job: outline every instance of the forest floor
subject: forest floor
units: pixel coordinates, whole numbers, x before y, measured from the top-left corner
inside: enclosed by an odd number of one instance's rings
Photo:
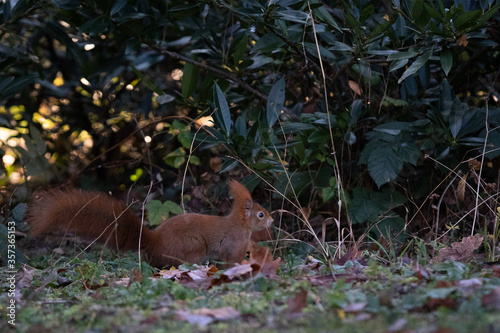
[[[136,253],[120,254],[96,246],[82,252],[86,244],[70,240],[63,246],[25,240],[18,245],[27,247],[28,265],[18,268],[15,296],[5,291],[0,295],[0,331],[38,332],[271,332],[500,332],[500,264],[487,262],[463,242],[439,252],[440,258],[424,263],[404,257],[396,257],[391,260],[383,259],[373,251],[346,254],[342,259],[327,264],[317,258],[291,251],[279,258],[263,248],[252,252],[248,261],[231,269],[219,270],[212,266],[183,265],[176,269],[158,271],[143,262],[142,270],[138,270],[138,257]],[[2,290],[9,291],[8,271],[3,267],[0,271]],[[14,327],[9,320],[9,305],[13,298],[16,305]]]

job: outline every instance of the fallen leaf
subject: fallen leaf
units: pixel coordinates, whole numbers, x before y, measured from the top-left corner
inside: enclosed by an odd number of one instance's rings
[[[206,326],[215,320],[214,319],[214,318],[210,316],[204,315],[199,315],[193,314],[188,311],[182,310],[178,310],[175,314],[175,319],[185,321],[191,324],[195,324],[202,327]]]
[[[313,286],[320,286],[329,285],[333,282],[341,279],[347,282],[361,282],[370,280],[366,275],[357,273],[343,273],[339,274],[331,274],[317,277],[311,276],[307,278]]]
[[[336,258],[334,261],[335,264],[341,266],[345,265],[346,262],[350,260],[354,260],[359,258],[360,256],[360,254],[358,248],[356,244],[354,244],[344,255],[339,258]]]
[[[473,279],[462,280],[458,282],[458,288],[462,293],[471,295],[475,293],[476,291],[482,287],[483,283],[479,278],[471,278]]]
[[[457,308],[456,300],[452,298],[448,297],[446,298],[431,298],[424,304],[423,309],[428,312],[433,312],[439,308],[444,307],[444,308],[448,308],[454,310]]]
[[[243,264],[239,265],[236,265],[228,269],[222,274],[217,278],[212,279],[211,283],[209,288],[230,282],[237,278],[244,279],[250,276],[254,269],[251,264]]]
[[[500,286],[494,289],[489,293],[483,296],[482,299],[482,306],[488,309],[493,310],[500,310]]]
[[[481,245],[483,240],[483,236],[477,233],[476,235],[463,238],[461,242],[456,242],[451,244],[451,248],[447,247],[439,250],[438,261],[444,261],[448,260],[453,261],[468,262],[472,257],[475,250]]]
[[[438,280],[436,284],[436,288],[446,288],[453,289],[451,288],[455,287],[455,283],[453,282],[448,281],[444,280]]]
[[[240,312],[236,310],[232,307],[224,307],[220,308],[212,309],[204,308],[198,309],[193,311],[194,314],[211,316],[218,320],[228,320],[236,318],[240,315]]]
[[[493,268],[494,276],[500,278],[500,266],[493,266]]]
[[[27,268],[27,266],[23,266],[22,269],[21,273],[18,278],[17,287],[21,289],[32,286],[31,285],[31,283],[33,279],[33,273],[37,270],[33,269]],[[57,273],[59,274],[61,270],[58,270]]]
[[[328,286],[332,284],[330,283],[337,281],[337,280],[334,276],[330,274],[331,275],[326,275],[315,277],[316,276],[311,276],[307,277],[312,286]]]
[[[157,274],[165,279],[179,280],[179,279],[188,277],[192,279],[193,281],[205,279],[214,275],[218,270],[215,266],[199,266],[195,269],[181,269],[177,268],[177,269],[162,270]]]
[[[252,248],[250,252],[250,257],[248,262],[243,262],[251,264],[254,269],[253,275],[259,272],[266,276],[275,276],[281,262],[281,258],[274,259],[272,254],[270,248],[256,244],[253,244]]]
[[[250,273],[254,270],[253,269],[250,264],[244,264],[240,265],[236,265],[226,270],[223,275],[227,276],[230,280],[234,280],[236,278],[242,277],[249,273]]]
[[[176,319],[186,321],[192,324],[196,324],[200,326],[206,326],[212,322],[216,320],[220,321],[233,319],[238,317],[240,314],[238,311],[231,307],[221,307],[223,308],[211,309],[205,308],[197,309],[191,312],[184,310],[178,310],[175,315]]]
[[[429,271],[422,267],[418,267],[420,268],[415,271],[414,276],[416,277],[420,280],[430,281],[431,276],[429,272]]]
[[[139,282],[141,285],[143,281],[143,276],[141,270],[138,268],[136,267],[132,269],[130,273],[130,278],[128,282],[128,286],[129,286],[134,282]]]
[[[302,289],[300,291],[295,294],[295,296],[288,299],[287,304],[288,305],[287,312],[289,314],[297,314],[301,313],[303,309],[307,306],[307,297],[308,293],[306,290]]]
[[[58,248],[54,248],[52,251],[57,254],[62,255],[64,254],[64,249],[59,247]]]
[[[360,312],[366,307],[367,303],[365,302],[360,302],[356,303],[352,303],[342,308],[344,312],[349,313],[356,313]]]

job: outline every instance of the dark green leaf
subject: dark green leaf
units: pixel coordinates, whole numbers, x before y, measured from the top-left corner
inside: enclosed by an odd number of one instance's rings
[[[383,185],[393,180],[397,177],[403,166],[403,162],[396,154],[392,149],[383,147],[372,151],[368,159],[368,169],[371,176],[379,188]]]
[[[235,47],[233,57],[234,64],[238,66],[243,57],[244,54],[247,48],[248,42],[248,36],[246,33],[238,42]]]
[[[282,78],[276,82],[271,89],[267,102],[266,113],[267,120],[269,127],[273,126],[276,121],[281,113],[285,99],[285,82],[284,78]]]
[[[117,13],[127,4],[127,0],[116,0],[113,5],[111,9],[110,14],[112,16]]]
[[[457,30],[461,31],[472,27],[476,22],[478,18],[482,15],[482,11],[480,10],[474,10],[472,11],[463,13],[453,20],[453,24]]]
[[[351,47],[348,45],[341,42],[335,41],[333,44],[333,46],[328,48],[329,50],[334,51],[341,51],[339,52],[347,51],[352,52],[352,47]]]
[[[81,0],[52,0],[53,3],[57,6],[64,9],[71,10],[75,9],[81,4]]]
[[[373,220],[385,211],[379,207],[370,197],[370,193],[367,188],[357,187],[353,191],[353,197],[349,208],[349,212],[351,219],[354,223],[362,223]]]
[[[28,85],[32,83],[38,78],[38,74],[31,74],[19,78],[15,78],[11,77],[3,80],[0,85],[0,96],[3,100],[11,97],[18,93],[24,89],[26,89]]]
[[[216,82],[213,89],[213,96],[214,104],[216,108],[215,113],[215,119],[219,126],[224,130],[226,135],[229,136],[231,129],[232,124],[230,112],[228,104],[224,95],[222,91]]]
[[[317,18],[326,23],[330,26],[329,27],[333,28],[340,32],[342,31],[341,29],[335,20],[329,12],[325,6],[320,6],[317,8],[313,9],[313,14],[317,16]]]
[[[447,76],[452,66],[453,60],[452,54],[450,50],[448,49],[444,50],[443,50],[440,55],[440,60],[441,66],[446,75]]]
[[[408,50],[410,51],[404,52],[394,52],[388,55],[387,60],[390,61],[406,59],[410,59],[418,55],[418,52],[417,52],[412,49]]]
[[[137,77],[141,79],[142,83],[148,87],[150,89],[159,95],[161,95],[164,93],[163,92],[155,82],[150,79],[140,71],[136,68],[132,66],[132,69],[137,76]]]
[[[434,5],[435,4],[428,5],[428,4],[424,2],[424,4],[423,4],[427,13],[435,20],[440,23],[442,23],[444,22],[444,18],[443,17],[439,11]]]
[[[349,126],[352,126],[356,124],[359,118],[362,113],[362,101],[363,100],[359,99],[353,102],[350,109],[348,123]]]
[[[411,15],[413,20],[417,21],[420,17],[421,14],[423,10],[423,0],[413,0],[415,1],[411,1]]]
[[[200,75],[199,74],[199,67],[193,65],[189,63],[185,63],[182,79],[182,95],[185,100],[189,99],[197,86]]]
[[[300,123],[283,123],[281,127],[276,129],[274,133],[274,135],[279,135],[302,131],[307,130],[316,129],[316,126],[308,124]]]
[[[285,43],[285,42],[275,35],[271,33],[270,33],[263,36],[259,39],[256,42],[251,51],[251,53],[261,52],[266,53],[271,52],[277,50],[282,47]]]
[[[307,23],[308,21],[310,22],[309,16],[307,12],[300,11],[296,10],[282,10],[277,13],[278,17],[284,20],[298,23],[303,24]]]
[[[21,222],[24,221],[24,218],[28,208],[26,203],[18,203],[12,211],[12,215],[13,219],[17,222]]]
[[[416,143],[412,142],[403,142],[398,144],[396,148],[396,152],[400,159],[404,162],[409,163],[415,166],[416,166],[420,156],[420,151]]]
[[[62,26],[51,21],[50,21],[45,24],[45,29],[50,35],[56,39],[67,48],[68,52],[75,61],[81,65],[84,60],[82,52],[78,45],[72,40],[62,28]]]
[[[400,83],[408,77],[415,74],[421,67],[425,65],[425,64],[429,59],[432,54],[432,51],[429,51],[424,54],[416,59],[408,69],[403,73],[401,77],[398,81],[398,83]]]

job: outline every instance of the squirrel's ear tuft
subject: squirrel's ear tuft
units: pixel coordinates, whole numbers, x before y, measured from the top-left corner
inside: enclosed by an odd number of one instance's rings
[[[247,210],[251,209],[252,205],[252,201],[250,199],[246,199],[244,205],[245,203],[245,209]]]

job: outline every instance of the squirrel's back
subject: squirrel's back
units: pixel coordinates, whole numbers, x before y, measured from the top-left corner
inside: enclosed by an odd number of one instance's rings
[[[85,192],[74,189],[69,190],[54,190],[38,193],[29,206],[27,220],[31,228],[31,235],[36,236],[52,232],[66,233],[71,232],[90,240],[95,240],[120,250],[138,250],[141,225],[139,218],[122,202],[104,193],[98,192]],[[150,231],[144,228],[142,238],[143,245],[151,237]]]

